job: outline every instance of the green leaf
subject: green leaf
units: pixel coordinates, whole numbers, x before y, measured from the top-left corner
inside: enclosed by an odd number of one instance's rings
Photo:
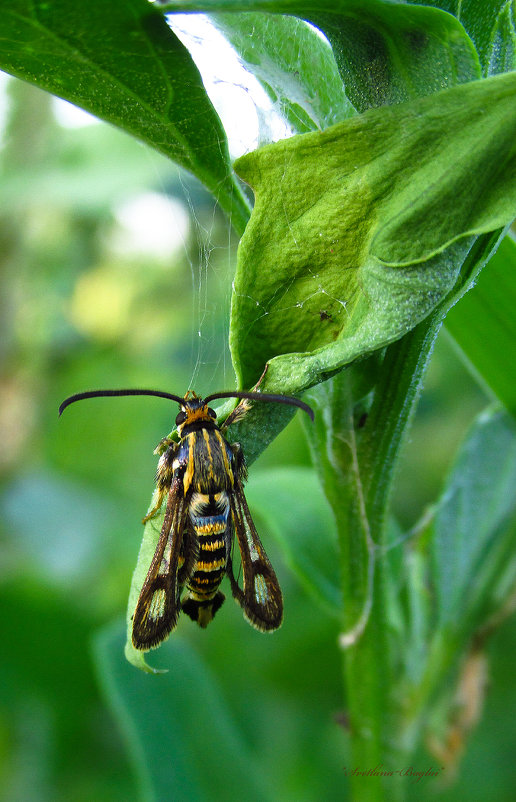
[[[379,0],[341,0],[337,2],[318,3],[313,0],[206,0],[192,3],[181,0],[160,5],[166,11],[255,11],[295,15],[314,24],[326,34],[332,46],[337,64],[349,98],[358,111],[386,104],[392,104],[439,91],[446,87],[480,78],[480,67],[474,46],[457,19],[437,9]]]
[[[294,132],[299,133],[325,128],[354,114],[354,110],[346,96],[330,45],[312,28],[302,21],[292,16],[272,16],[261,13],[211,14],[210,19],[225,36],[238,54],[243,64],[260,82],[283,118],[288,121]]]
[[[246,488],[246,497],[252,508],[257,511],[280,544],[287,563],[303,585],[322,606],[332,615],[340,615],[341,597],[339,570],[339,561],[335,523],[314,469],[291,467],[253,474]]]
[[[506,564],[514,539],[514,533],[508,525],[516,507],[514,492],[516,484],[516,433],[513,420],[500,410],[488,410],[478,418],[460,452],[443,491],[433,523],[432,552],[434,564],[433,583],[436,592],[439,626],[455,625],[464,621],[473,605],[478,606],[481,599],[491,593],[496,575]]]
[[[258,802],[272,798],[263,776],[225,706],[215,680],[197,654],[177,633],[164,647],[162,654],[172,670],[167,674],[152,678],[135,670],[122,658],[123,627],[118,623],[103,630],[95,640],[95,653],[98,675],[103,692],[125,738],[140,782],[141,794],[145,800],[219,800],[223,802],[238,802],[243,798]],[[231,755],[231,767],[221,756]],[[228,783],[228,771],[232,779]]]
[[[480,78],[480,68],[475,48],[460,23],[454,18],[438,10],[420,6],[408,7],[405,3],[377,2],[340,3],[344,14],[314,13],[313,20],[324,32],[332,45],[348,96],[357,110],[364,111],[372,107],[395,104],[420,96],[424,96],[451,86]]]
[[[220,202],[239,231],[243,231],[248,215],[248,208],[231,169],[224,129],[206,94],[200,75],[187,50],[172,32],[161,15],[145,0],[127,0],[123,4],[113,0],[92,0],[86,4],[71,3],[66,0],[14,0],[3,8],[0,20],[0,68],[78,105],[97,116],[122,128],[171,158],[199,178]]]
[[[461,0],[440,0],[432,0],[426,4],[439,7],[458,17],[467,32],[475,44],[482,67],[483,74],[487,76],[516,69],[516,5],[514,0]]]
[[[473,40],[478,51],[484,75],[489,75],[512,70],[516,68],[516,39],[515,6],[514,0],[483,0],[482,4],[474,0],[465,0],[460,5],[460,17],[461,21]]]
[[[428,643],[432,633],[433,617],[432,619],[431,598],[428,593],[427,578],[427,561],[426,556],[416,550],[407,552],[404,573],[410,578],[405,587],[407,612],[407,629],[405,640],[400,643],[399,652],[403,657],[407,677],[416,684],[425,671],[428,652]]]
[[[516,69],[516,6],[514,2],[510,3],[505,3],[498,16],[492,32],[491,41],[492,45],[489,57],[487,74],[491,75]]]
[[[472,368],[486,383],[511,413],[516,416],[516,368],[512,347],[516,340],[516,321],[514,315],[516,304],[516,243],[510,236],[506,236],[487,266],[481,273],[477,283],[449,313],[446,319],[446,327],[461,349]]]
[[[357,358],[401,337],[431,312],[452,288],[475,235],[495,230],[511,221],[516,213],[516,74],[508,74],[458,87],[409,103],[367,112],[319,133],[304,134],[263,148],[237,160],[237,172],[253,187],[256,201],[251,220],[240,243],[234,287],[230,341],[236,372],[243,386],[253,386],[269,361],[265,387],[298,393]]]

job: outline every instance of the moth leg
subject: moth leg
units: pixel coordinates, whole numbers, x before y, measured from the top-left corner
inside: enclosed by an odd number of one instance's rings
[[[248,399],[242,399],[238,404],[232,411],[228,416],[221,427],[221,430],[224,432],[232,425],[237,422],[239,422],[244,418],[251,408],[251,404]]]
[[[153,506],[143,519],[144,524],[158,513],[162,506],[165,499],[169,492],[172,482],[174,470],[173,465],[178,449],[178,444],[168,438],[163,438],[158,445],[154,453],[161,454],[158,464],[156,475],[156,489],[153,496]]]
[[[242,447],[239,443],[231,443],[231,449],[233,453],[233,467],[235,475],[242,485],[247,481],[248,475],[247,467]]]
[[[164,454],[167,449],[171,446],[175,445],[175,441],[170,438],[171,437],[166,436],[160,440],[158,444],[154,450],[153,453],[160,456]]]

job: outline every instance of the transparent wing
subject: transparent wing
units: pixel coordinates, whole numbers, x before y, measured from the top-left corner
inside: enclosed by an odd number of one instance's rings
[[[231,559],[228,560],[227,571],[233,594],[243,610],[245,617],[257,629],[263,631],[273,631],[281,625],[283,614],[283,602],[281,590],[274,570],[260,541],[243,492],[241,481],[238,479],[230,496],[232,519],[241,556],[243,579],[243,590],[238,584],[234,576]]]
[[[164,520],[157,546],[148,572],[140,593],[133,618],[132,640],[136,649],[147,650],[158,646],[176,626],[181,607],[179,597],[182,585],[188,577],[186,574],[193,569],[194,558],[187,554],[183,556],[182,549],[190,494],[184,494],[182,478],[178,477],[172,481],[169,492]],[[181,572],[181,585],[178,581],[178,570],[182,561]]]

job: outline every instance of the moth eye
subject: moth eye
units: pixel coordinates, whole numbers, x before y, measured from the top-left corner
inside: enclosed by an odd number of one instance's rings
[[[208,408],[208,413],[212,418],[216,419],[217,415],[217,414],[212,408]]]
[[[180,425],[186,421],[187,417],[186,411],[182,411],[177,414],[176,421],[175,420],[176,425]]]

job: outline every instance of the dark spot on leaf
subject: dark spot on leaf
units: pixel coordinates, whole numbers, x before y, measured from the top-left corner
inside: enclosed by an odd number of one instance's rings
[[[347,18],[345,26],[336,26],[330,15],[320,15],[316,18],[332,46],[339,70],[345,82],[350,75],[359,76],[363,86],[361,98],[355,97],[361,108],[366,108],[362,105],[366,102],[366,107],[378,107],[389,102],[389,93],[391,81],[390,55],[385,37],[371,26],[363,21]]]
[[[335,713],[334,716],[334,720],[343,730],[350,731],[350,721],[348,713],[343,710]]]
[[[403,32],[403,35],[409,48],[411,49],[413,53],[418,54],[428,47],[429,37],[420,29],[410,29]]]
[[[368,413],[364,412],[360,416],[357,422],[357,424],[356,428],[360,429],[364,427],[368,417]]]

